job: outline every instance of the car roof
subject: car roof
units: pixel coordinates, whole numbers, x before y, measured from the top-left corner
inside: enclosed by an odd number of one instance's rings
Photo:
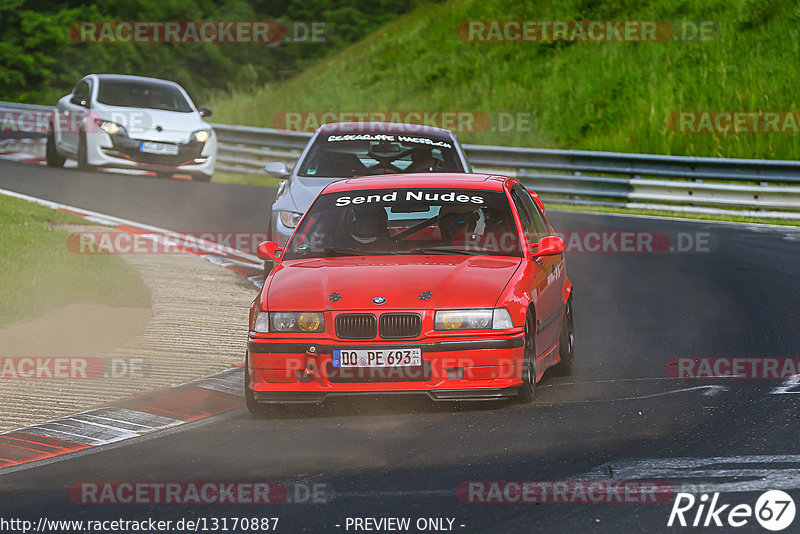
[[[130,75],[112,74],[93,74],[88,76],[94,76],[100,81],[111,80],[120,81],[144,82],[158,84],[164,84],[176,86],[180,86],[177,83],[169,80],[147,77]]]
[[[438,127],[415,124],[391,122],[335,122],[324,124],[318,128],[317,132],[324,133],[338,132],[347,133],[372,132],[389,133],[397,133],[413,135],[424,135],[428,134],[452,136],[452,131]]]
[[[435,188],[476,189],[502,191],[505,183],[510,177],[486,174],[450,173],[416,173],[414,174],[393,174],[369,176],[350,178],[337,181],[327,186],[322,193],[327,193],[371,189],[404,188],[408,187],[421,188]]]

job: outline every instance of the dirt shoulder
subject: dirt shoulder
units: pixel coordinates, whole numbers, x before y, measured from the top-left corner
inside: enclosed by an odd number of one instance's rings
[[[121,256],[134,267],[151,291],[151,309],[97,305],[75,304],[54,308],[38,318],[10,324],[0,329],[0,429],[7,430],[60,417],[140,393],[181,383],[217,372],[242,363],[247,333],[248,308],[256,292],[251,283],[232,272],[194,254],[135,255]]]

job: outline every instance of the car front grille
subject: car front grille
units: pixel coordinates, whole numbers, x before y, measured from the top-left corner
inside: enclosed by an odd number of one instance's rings
[[[177,166],[201,157],[204,143],[194,142],[185,144],[181,143],[173,143],[165,142],[164,144],[178,144],[178,154],[174,155],[164,154],[152,154],[139,151],[140,140],[124,138],[117,139],[113,138],[114,149],[127,156],[139,163],[147,165]]]
[[[358,314],[342,314],[337,316],[335,320],[335,331],[338,338],[345,339],[373,339],[380,333],[380,337],[388,339],[414,338],[421,334],[421,316],[416,313],[386,313],[381,315],[378,322],[375,315],[367,313]]]
[[[409,338],[416,337],[421,333],[421,319],[420,315],[413,313],[388,313],[380,316],[380,337],[388,339]]]
[[[371,314],[343,314],[337,316],[335,320],[335,327],[336,335],[342,339],[369,339],[374,338],[377,334],[377,323],[375,315]]]

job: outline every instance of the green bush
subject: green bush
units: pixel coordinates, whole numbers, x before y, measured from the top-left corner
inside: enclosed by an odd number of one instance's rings
[[[220,3],[197,0],[133,0],[128,2],[90,1],[5,0],[0,7],[0,100],[45,104],[54,104],[57,99],[69,92],[77,80],[86,74],[107,72],[159,77],[178,81],[200,105],[212,90],[254,88],[292,75],[323,57],[356,40],[415,5],[412,0],[339,0],[335,1],[291,0],[284,2],[261,0],[230,0]],[[291,21],[325,22],[327,43],[284,43],[274,47],[262,44],[208,43],[179,44],[77,43],[70,40],[68,30],[71,23],[78,21],[191,21],[279,20],[287,24]]]

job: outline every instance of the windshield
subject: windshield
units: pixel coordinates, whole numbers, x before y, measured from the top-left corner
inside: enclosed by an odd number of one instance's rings
[[[324,194],[315,201],[288,246],[285,255],[286,259],[356,255],[409,254],[476,254],[510,256],[521,256],[518,232],[506,196],[501,192],[477,190],[429,189],[377,189]]]
[[[299,172],[300,176],[341,177],[348,177],[380,174],[440,172],[465,172],[452,141],[448,137],[431,135],[363,133],[351,134],[325,134],[318,137],[301,165]]]
[[[125,80],[102,80],[99,85],[98,102],[112,106],[153,109],[185,113],[189,113],[193,111],[183,94],[174,86],[167,84]]]

